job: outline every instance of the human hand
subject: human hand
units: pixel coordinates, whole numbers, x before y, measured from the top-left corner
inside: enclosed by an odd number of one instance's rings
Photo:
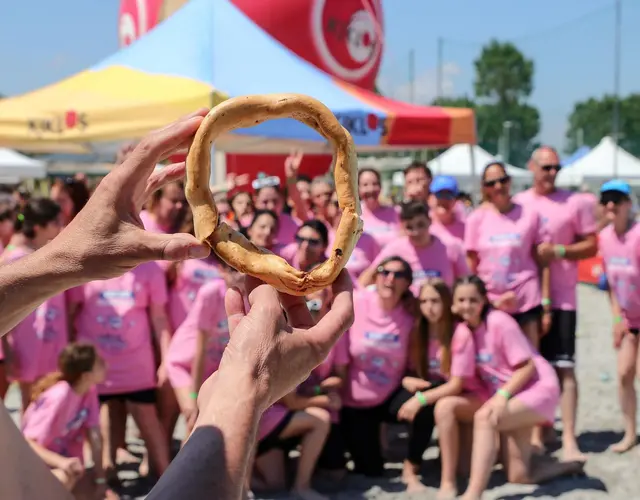
[[[160,363],[160,365],[157,370],[157,387],[159,388],[163,386],[167,380],[167,375],[166,368],[164,364],[165,363]]]
[[[538,258],[543,265],[548,265],[556,258],[555,247],[552,243],[544,242],[537,245],[536,251]]]
[[[299,168],[304,155],[303,151],[299,150],[291,152],[289,156],[286,158],[284,163],[285,175],[287,179],[296,179],[298,174]]]
[[[61,462],[61,468],[66,474],[72,478],[76,478],[82,475],[84,471],[84,467],[80,460],[76,457],[72,457],[66,458]]]
[[[230,340],[224,352],[218,371],[203,384],[197,403],[202,413],[211,386],[218,379],[226,377],[230,380],[245,382],[251,388],[256,405],[262,411],[292,391],[309,376],[310,372],[324,360],[340,337],[352,324],[354,315],[353,306],[353,286],[347,271],[343,270],[332,286],[334,299],[330,311],[315,325],[303,297],[294,297],[279,293],[273,288],[251,277],[246,277],[245,289],[248,294],[249,310],[245,309],[244,297],[236,287],[226,292],[225,303],[230,334]],[[282,311],[286,311],[288,323]]]
[[[336,376],[330,376],[322,381],[319,385],[323,390],[340,389],[342,386],[343,382],[341,378]]]
[[[249,174],[244,174],[238,175],[234,173],[229,173],[227,176],[227,190],[232,192],[235,188],[247,185],[249,182],[250,178]]]
[[[487,401],[484,406],[488,408],[489,412],[489,422],[497,427],[499,421],[504,414],[506,410],[508,401],[505,397],[499,394],[496,394]]]
[[[501,295],[494,303],[494,307],[500,310],[507,312],[513,311],[517,305],[516,297],[515,292],[509,291]]]
[[[150,134],[127,155],[122,164],[114,168],[100,183],[86,205],[67,227],[46,248],[58,255],[62,266],[68,266],[77,284],[119,276],[146,261],[157,260],[177,261],[205,257],[210,253],[209,247],[188,234],[158,234],[145,231],[139,215],[144,202],[158,189],[164,185],[181,179],[185,172],[185,162],[170,165],[154,173],[155,165],[169,156],[190,146],[194,135],[208,110],[202,109]]]
[[[329,399],[328,403],[329,403],[327,407],[332,410],[340,410],[342,406],[342,403],[341,398],[338,393],[334,392],[329,392],[327,395]]]
[[[416,397],[412,397],[403,404],[398,411],[397,418],[402,421],[412,422],[417,414],[420,410],[422,406],[420,402]]]
[[[625,335],[629,334],[629,330],[627,322],[625,320],[621,320],[614,323],[613,338],[614,347],[616,350],[620,348],[623,339]]]
[[[414,393],[418,391],[422,391],[427,389],[431,387],[431,383],[420,378],[415,377],[405,376],[402,380],[402,387],[409,392]]]
[[[545,310],[543,311],[542,320],[542,336],[544,336],[548,334],[551,328],[552,324],[552,311],[550,310]]]

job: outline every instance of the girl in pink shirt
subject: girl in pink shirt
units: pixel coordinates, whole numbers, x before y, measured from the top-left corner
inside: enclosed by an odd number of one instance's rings
[[[498,451],[497,437],[501,432],[505,440],[503,447],[507,455],[503,461],[509,482],[535,484],[564,474],[578,472],[583,465],[574,463],[560,463],[540,457],[534,464],[532,457],[531,435],[533,427],[553,421],[560,397],[559,383],[553,367],[541,357],[523,333],[515,320],[506,313],[491,307],[484,282],[478,276],[471,276],[457,281],[454,291],[454,311],[462,320],[455,330],[472,336],[475,347],[477,371],[487,390],[494,394],[474,415],[474,429],[472,459],[469,485],[462,498],[466,500],[479,500],[486,488]]]
[[[22,409],[25,410],[31,399],[31,387],[38,378],[56,369],[58,356],[68,341],[67,311],[65,294],[60,294],[46,301],[9,332],[9,336],[3,341],[4,351],[10,375],[19,382],[22,395]],[[57,236],[60,230],[60,207],[48,198],[34,198],[28,201],[17,216],[16,229],[23,237],[23,244],[6,251],[2,254],[2,262],[10,262],[18,260],[42,247]]]
[[[257,210],[269,210],[278,215],[278,226],[277,231],[273,242],[285,246],[293,242],[298,226],[298,225],[289,214],[284,213],[285,198],[279,186],[266,186],[256,189],[254,196],[254,202]]]
[[[145,228],[149,231],[161,233],[173,233],[178,231],[183,225],[187,211],[187,206],[182,183],[176,182],[167,185],[160,189],[154,192],[149,202],[147,210],[143,210],[139,216],[142,221]]]
[[[603,259],[606,277],[609,285],[609,294],[613,319],[613,344],[618,353],[618,387],[619,399],[624,421],[624,435],[621,441],[610,448],[613,452],[624,453],[637,445],[636,428],[637,400],[634,382],[637,371],[637,365],[640,325],[640,225],[635,221],[630,196],[631,190],[626,182],[616,180],[607,182],[602,186],[600,202],[605,211],[605,217],[610,224],[600,232],[599,239],[600,251]]]
[[[139,428],[149,454],[150,461],[159,475],[165,470],[169,461],[169,443],[156,409],[156,388],[167,374],[162,361],[157,371],[155,355],[157,349],[163,362],[172,336],[166,308],[168,298],[165,274],[156,262],[149,262],[139,266],[120,277],[101,281],[95,281],[69,291],[70,303],[70,315],[76,319],[74,323],[77,339],[93,343],[107,363],[106,381],[97,387],[101,403],[107,405],[109,412],[102,412],[105,448],[105,466],[112,470],[115,460],[116,447],[122,444],[126,412],[130,412]]]
[[[52,372],[37,383],[33,390],[32,401],[22,419],[22,432],[33,449],[51,469],[53,473],[76,497],[101,499],[105,498],[117,498],[111,491],[107,491],[105,472],[102,467],[102,444],[99,426],[99,406],[96,386],[105,379],[105,363],[98,355],[95,348],[89,344],[68,344],[59,355],[59,371]],[[90,443],[94,466],[91,474],[87,474],[84,467],[83,445],[86,440]]]
[[[424,283],[419,293],[420,315],[413,331],[410,348],[411,375],[403,378],[402,383],[406,400],[398,410],[398,420],[420,423],[423,429],[414,436],[410,436],[408,459],[404,462],[403,479],[410,493],[425,490],[418,476],[424,452],[430,443],[435,421],[434,411],[440,401],[449,398],[456,398],[464,393],[467,398],[487,399],[475,374],[475,355],[473,341],[469,335],[453,334],[454,329],[451,308],[452,302],[451,291],[445,282],[438,278],[431,278]],[[442,474],[445,479],[452,474],[455,482],[455,464],[450,472],[450,460],[446,461],[443,450]],[[445,438],[450,438],[447,431]]]
[[[233,216],[233,221],[225,221],[233,226],[238,230],[249,225],[252,219],[253,219],[254,211],[253,201],[250,193],[243,191],[237,191],[230,199],[230,203]]]
[[[229,329],[224,304],[225,293],[228,287],[241,288],[244,280],[242,275],[222,262],[220,268],[222,279],[209,282],[199,289],[194,303],[185,320],[174,334],[167,355],[167,373],[176,395],[181,411],[187,422],[187,436],[191,432],[197,413],[196,401],[198,393],[203,382],[218,369],[225,348],[229,339]]]
[[[279,254],[285,246],[275,241],[279,230],[279,224],[280,218],[275,212],[268,210],[258,209],[255,213],[249,225],[245,230],[247,238],[255,245],[266,249],[274,253]]]
[[[466,275],[468,271],[464,251],[461,245],[452,239],[441,239],[431,234],[429,230],[430,226],[429,211],[427,206],[420,202],[409,202],[402,206],[400,217],[402,226],[405,236],[396,239],[385,246],[380,252],[370,267],[362,273],[359,279],[359,284],[365,287],[373,284],[373,277],[381,261],[395,255],[402,256],[409,264],[413,272],[411,290],[414,295],[418,294],[421,286],[428,278],[439,277],[451,286],[457,277]]]
[[[379,200],[381,192],[381,181],[379,172],[372,168],[364,168],[359,170],[358,175],[358,191],[361,202],[362,212],[361,217],[364,223],[364,231],[372,236],[381,248],[401,235],[400,221],[398,214],[394,207],[381,205]]]
[[[354,471],[369,476],[380,476],[383,470],[380,436],[380,427],[383,422],[398,422],[400,408],[412,395],[407,396],[401,384],[407,370],[410,339],[415,320],[407,305],[410,298],[411,270],[409,264],[400,257],[394,256],[382,261],[375,277],[376,288],[358,290],[354,295],[355,322],[339,344],[338,348],[347,350],[349,363],[344,393],[344,405],[341,418],[346,446],[354,462]],[[411,441],[422,441],[420,435],[427,427],[421,417],[413,420],[410,425]]]
[[[537,246],[544,241],[540,215],[533,207],[521,205],[513,202],[510,192],[511,182],[503,163],[491,163],[485,168],[482,176],[484,203],[468,216],[465,228],[465,244],[470,271],[478,276],[487,284],[489,298],[495,307],[512,314],[532,343],[537,346],[540,335],[540,320],[543,312],[540,276],[543,267],[537,264]]]
[[[329,241],[329,233],[324,223],[318,220],[313,219],[304,222],[298,230],[295,237],[295,242],[285,247],[281,250],[280,255],[292,266],[303,271],[309,271],[326,260],[325,254]]]

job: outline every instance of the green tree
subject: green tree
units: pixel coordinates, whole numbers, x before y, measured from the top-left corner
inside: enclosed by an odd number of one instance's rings
[[[466,96],[460,97],[442,97],[434,99],[431,105],[444,107],[465,108],[475,108],[476,106],[475,102],[470,98]]]
[[[611,95],[604,95],[601,99],[592,98],[576,103],[573,110],[568,119],[568,127],[566,135],[567,143],[567,152],[572,152],[581,145],[586,145],[592,147],[596,146],[604,136],[611,135],[613,131],[613,120],[615,97]],[[640,156],[640,93],[635,93],[620,99],[619,108],[619,132],[618,141],[620,146],[636,156]]]

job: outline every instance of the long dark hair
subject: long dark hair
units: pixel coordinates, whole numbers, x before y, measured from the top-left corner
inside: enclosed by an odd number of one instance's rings
[[[58,186],[62,190],[67,193],[71,200],[73,205],[73,210],[72,217],[75,217],[84,207],[89,199],[90,195],[90,191],[85,183],[73,178],[69,177],[64,179],[59,179],[54,182],[54,186]]]
[[[59,355],[58,362],[58,371],[50,373],[46,375],[36,382],[32,391],[31,402],[35,402],[42,394],[57,383],[63,380],[67,382],[72,386],[78,382],[85,373],[91,372],[94,368],[96,362],[99,358],[96,349],[92,344],[86,343],[71,343],[66,346]]]
[[[422,285],[419,296],[426,287],[432,287],[439,295],[443,305],[443,315],[441,319],[442,327],[439,333],[438,340],[441,346],[442,351],[441,360],[441,367],[442,373],[448,375],[451,368],[451,343],[453,332],[452,293],[447,284],[440,278],[430,278]],[[419,376],[426,380],[428,375],[427,352],[428,354],[430,336],[429,323],[419,310],[415,328],[412,333],[412,337],[410,345],[410,355]]]
[[[14,230],[23,234],[27,239],[31,239],[35,238],[35,226],[44,227],[50,223],[58,219],[61,210],[59,205],[51,199],[39,197],[40,198],[33,198],[26,202],[16,217],[14,225]]]
[[[473,285],[476,289],[481,297],[485,299],[485,304],[481,312],[481,320],[484,322],[492,306],[488,298],[487,288],[485,283],[478,275],[468,275],[457,279],[454,284],[452,296],[455,296],[456,289],[460,286],[465,285]],[[462,318],[457,317],[458,321],[462,321]]]

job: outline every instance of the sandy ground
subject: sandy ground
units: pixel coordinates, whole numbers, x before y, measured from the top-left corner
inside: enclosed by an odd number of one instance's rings
[[[579,429],[579,440],[582,450],[587,453],[586,477],[561,480],[542,486],[524,486],[505,484],[503,476],[498,471],[494,476],[489,490],[483,498],[508,500],[561,498],[565,500],[634,499],[640,498],[640,477],[638,466],[640,462],[640,447],[621,457],[607,451],[608,446],[620,438],[620,422],[616,392],[615,356],[611,341],[611,319],[606,297],[603,292],[582,285],[579,290],[578,377],[580,386]],[[404,488],[398,478],[400,463],[390,463],[386,480],[376,482],[350,477],[339,492],[331,494],[331,498],[342,500],[361,499],[408,499],[409,495],[403,493]],[[135,498],[142,499],[151,486],[147,481],[139,477],[134,466],[125,466],[119,474],[124,483],[123,498]],[[430,489],[419,498],[434,498],[439,479],[439,470],[436,447],[431,447],[427,452],[423,470],[423,479]],[[135,440],[133,426],[130,426],[131,449],[135,453],[141,454],[142,446]],[[18,408],[18,393],[13,390],[7,400],[7,406],[11,409]],[[392,429],[392,448],[396,450],[403,437]],[[185,429],[180,425],[176,432],[177,438]],[[283,495],[258,498],[288,498]],[[318,484],[319,488],[325,489],[328,485]]]

